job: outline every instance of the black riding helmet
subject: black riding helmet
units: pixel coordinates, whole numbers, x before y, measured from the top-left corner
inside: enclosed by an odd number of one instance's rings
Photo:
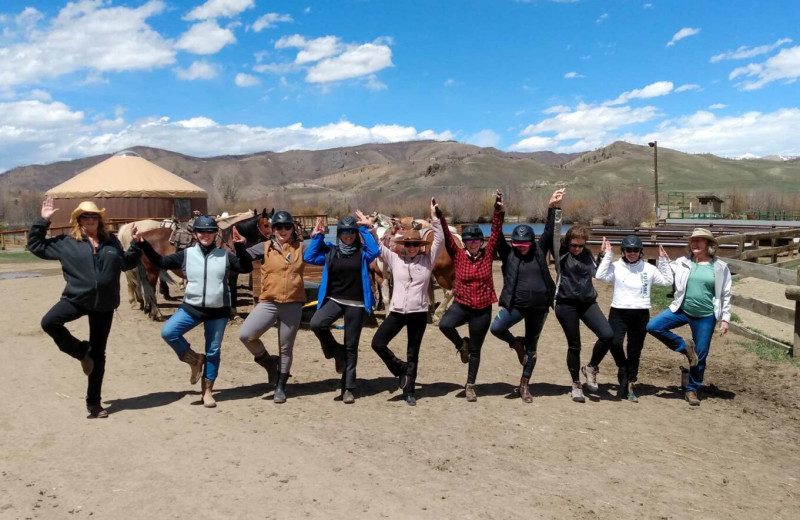
[[[512,230],[511,239],[512,243],[515,242],[529,242],[533,243],[535,240],[535,234],[532,228],[528,225],[521,224],[517,226]]]
[[[465,227],[462,232],[462,238],[464,241],[469,240],[484,240],[484,235],[482,231],[478,226],[471,225]]]
[[[358,231],[358,225],[357,221],[355,217],[350,215],[342,217],[338,222],[337,227],[337,235],[343,231],[347,230]]]
[[[292,215],[286,211],[278,211],[272,216],[271,223],[273,226],[277,224],[289,224],[293,226],[296,225]]]
[[[219,229],[217,224],[215,220],[211,217],[207,215],[201,215],[195,219],[192,228],[195,231],[208,231],[215,232]]]
[[[627,235],[621,242],[620,247],[624,249],[626,248],[639,249],[643,249],[643,244],[641,240],[638,236],[634,235]]]

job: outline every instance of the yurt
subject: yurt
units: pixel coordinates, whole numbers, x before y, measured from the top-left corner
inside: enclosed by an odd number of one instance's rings
[[[121,219],[157,219],[175,217],[181,219],[190,217],[193,211],[207,212],[207,192],[203,189],[130,151],[122,151],[45,192],[54,199],[54,207],[60,210],[53,215],[52,226],[67,226],[71,212],[83,201],[90,200],[106,210],[106,220]]]

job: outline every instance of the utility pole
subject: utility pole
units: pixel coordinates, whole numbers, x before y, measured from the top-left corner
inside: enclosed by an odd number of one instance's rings
[[[656,219],[660,218],[661,213],[659,204],[658,181],[657,158],[657,141],[653,141],[648,143],[649,146],[654,149],[654,187],[655,203],[655,207]]]

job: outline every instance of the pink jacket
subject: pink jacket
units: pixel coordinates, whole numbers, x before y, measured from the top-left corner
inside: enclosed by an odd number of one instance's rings
[[[434,236],[430,252],[425,254],[419,254],[413,258],[396,254],[380,242],[380,252],[382,260],[388,265],[393,277],[394,285],[389,311],[404,314],[428,311],[428,289],[431,282],[432,267],[443,245],[443,232],[439,221],[435,219],[432,223]]]

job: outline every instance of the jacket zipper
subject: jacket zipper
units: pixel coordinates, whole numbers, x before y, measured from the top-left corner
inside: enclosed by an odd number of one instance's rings
[[[207,270],[208,254],[204,254],[204,276],[202,296],[202,307],[205,308],[206,304],[206,299],[207,277]]]

